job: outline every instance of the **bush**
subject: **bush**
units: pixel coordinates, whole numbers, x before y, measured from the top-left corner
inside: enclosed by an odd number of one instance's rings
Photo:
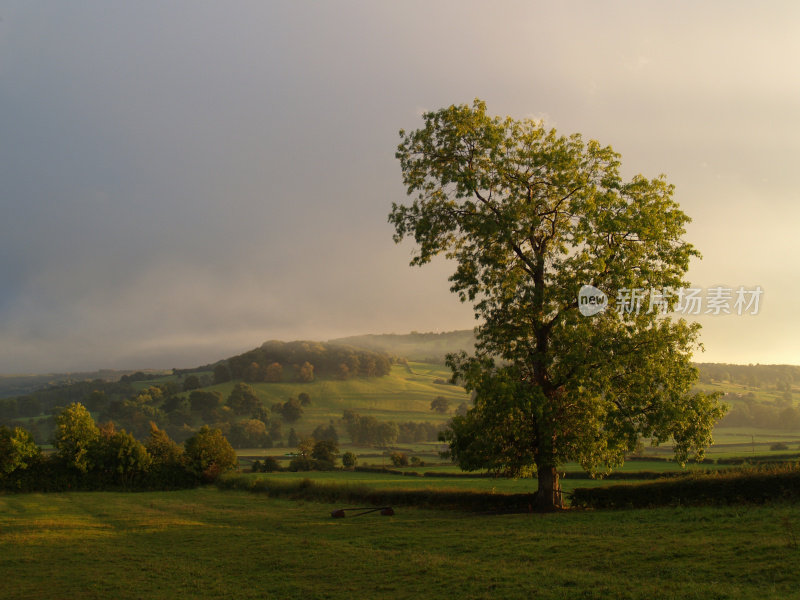
[[[295,472],[302,471],[309,471],[313,470],[315,465],[315,461],[309,457],[305,456],[297,456],[292,459],[288,467],[289,471]]]
[[[276,458],[271,456],[267,456],[262,463],[262,472],[275,472],[283,470]]]
[[[770,450],[775,451],[785,451],[789,450],[789,448],[787,444],[780,442],[776,443],[775,443],[770,446]]]
[[[341,456],[342,464],[345,468],[352,468],[356,466],[357,462],[357,456],[352,452],[346,452]]]
[[[404,467],[409,466],[409,461],[408,457],[405,453],[397,452],[393,452],[390,456],[391,461],[394,466],[399,467]]]

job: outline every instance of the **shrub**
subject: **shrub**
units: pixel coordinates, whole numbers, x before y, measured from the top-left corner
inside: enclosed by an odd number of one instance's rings
[[[408,457],[405,453],[397,452],[393,452],[390,456],[391,461],[394,466],[399,467],[404,467],[409,465],[409,461]]]
[[[314,461],[310,457],[304,456],[297,456],[292,459],[288,467],[289,471],[295,472],[302,471],[310,471],[314,469]]]
[[[357,456],[352,452],[345,452],[341,458],[343,466],[347,468],[352,468],[356,466],[357,462]]]

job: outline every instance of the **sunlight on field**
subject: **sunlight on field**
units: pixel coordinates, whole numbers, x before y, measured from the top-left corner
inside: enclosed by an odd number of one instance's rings
[[[200,489],[179,492],[36,494],[0,497],[0,573],[6,574],[3,596],[39,598],[197,598],[330,597],[451,598],[455,597],[536,598],[789,598],[796,592],[798,551],[791,546],[790,534],[800,528],[800,507],[788,505],[617,511],[581,511],[550,515],[479,516],[461,512],[398,507],[396,517],[368,516],[331,520],[333,505],[277,500],[253,493]]]

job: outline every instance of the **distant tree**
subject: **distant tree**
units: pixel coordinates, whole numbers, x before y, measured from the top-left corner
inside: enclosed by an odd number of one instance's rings
[[[6,426],[0,426],[0,476],[9,474],[19,469],[26,469],[41,456],[41,450],[36,444],[32,435],[21,427],[10,428]]]
[[[283,368],[280,363],[275,362],[267,366],[265,376],[265,381],[273,383],[281,382],[283,378]]]
[[[292,428],[289,433],[287,441],[288,446],[292,448],[296,448],[299,443],[299,439],[294,429]]]
[[[236,448],[263,448],[272,446],[272,442],[268,435],[266,427],[262,421],[254,419],[250,419],[236,423],[231,426],[230,437],[229,441]]]
[[[396,424],[392,422],[383,422],[379,424],[376,432],[377,436],[376,441],[376,445],[381,448],[385,448],[391,446],[396,442],[398,434],[398,428]]]
[[[314,366],[310,362],[306,361],[301,366],[298,373],[298,380],[302,382],[312,382],[314,379]]]
[[[4,399],[0,399],[0,418],[9,421],[17,418],[18,415],[17,398],[6,398]]]
[[[35,396],[22,396],[17,398],[17,412],[19,417],[26,418],[35,417],[41,414],[42,408],[40,400]]]
[[[312,438],[308,437],[300,440],[296,447],[298,454],[302,456],[310,457],[313,451],[314,445],[317,441]]]
[[[87,409],[81,403],[72,403],[63,410],[56,418],[56,426],[54,434],[54,444],[58,455],[65,461],[67,465],[85,473],[91,467],[89,452],[92,445],[98,440],[100,433],[96,423]]]
[[[304,392],[302,392],[298,395],[298,399],[303,407],[311,405],[311,399],[308,393]]]
[[[332,469],[339,452],[338,445],[334,442],[327,440],[320,440],[315,442],[310,456],[318,463],[317,468],[321,470],[328,470]]]
[[[222,405],[222,395],[217,391],[207,391],[195,390],[189,394],[189,400],[192,411],[208,414]]]
[[[394,452],[390,454],[390,459],[393,465],[397,467],[405,467],[409,465],[409,461],[408,457],[405,453],[399,452]]]
[[[431,401],[431,409],[441,414],[447,413],[449,409],[449,400],[442,396],[438,396]]]
[[[342,464],[345,468],[353,468],[357,463],[357,456],[352,452],[348,451],[343,454],[341,458]]]
[[[236,383],[228,398],[227,404],[236,415],[252,415],[261,407],[261,403],[252,387],[244,383]]]
[[[215,385],[228,382],[232,379],[230,371],[227,365],[223,363],[219,363],[221,364],[216,365],[213,372],[214,382]]]
[[[276,419],[269,422],[269,436],[274,445],[281,441],[282,437],[282,424],[280,420]]]
[[[184,379],[183,386],[183,391],[188,391],[195,390],[200,388],[200,382],[199,378],[195,375],[189,375]]]
[[[311,457],[299,455],[301,456],[296,456],[290,461],[288,469],[293,472],[304,471],[310,471],[314,469],[315,463]]]
[[[273,411],[279,413],[285,422],[289,423],[293,423],[300,419],[303,413],[303,409],[298,399],[294,398],[291,398],[284,403],[279,403],[273,406]]]
[[[212,429],[204,425],[197,433],[184,442],[187,469],[196,476],[208,481],[214,481],[219,475],[235,468],[239,464],[235,451],[219,429]]]
[[[338,443],[338,435],[335,428],[332,423],[327,426],[323,425],[317,426],[312,433],[312,437],[316,440],[320,441],[324,440],[339,444]]]
[[[283,470],[275,457],[271,456],[266,456],[263,461],[261,465],[262,472],[275,472]]]
[[[248,382],[264,382],[266,377],[265,370],[263,367],[256,362],[251,362],[246,368],[243,373],[243,379]]]
[[[351,375],[351,371],[347,364],[343,363],[340,363],[336,370],[336,375],[338,379],[344,380],[348,379]]]

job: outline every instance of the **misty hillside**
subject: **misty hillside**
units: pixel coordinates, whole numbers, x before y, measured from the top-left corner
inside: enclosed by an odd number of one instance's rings
[[[474,331],[470,330],[457,330],[449,332],[437,333],[432,332],[426,333],[413,332],[409,334],[374,334],[346,337],[330,340],[331,343],[340,344],[381,352],[415,361],[442,363],[447,354],[464,350],[471,353],[475,343]]]

